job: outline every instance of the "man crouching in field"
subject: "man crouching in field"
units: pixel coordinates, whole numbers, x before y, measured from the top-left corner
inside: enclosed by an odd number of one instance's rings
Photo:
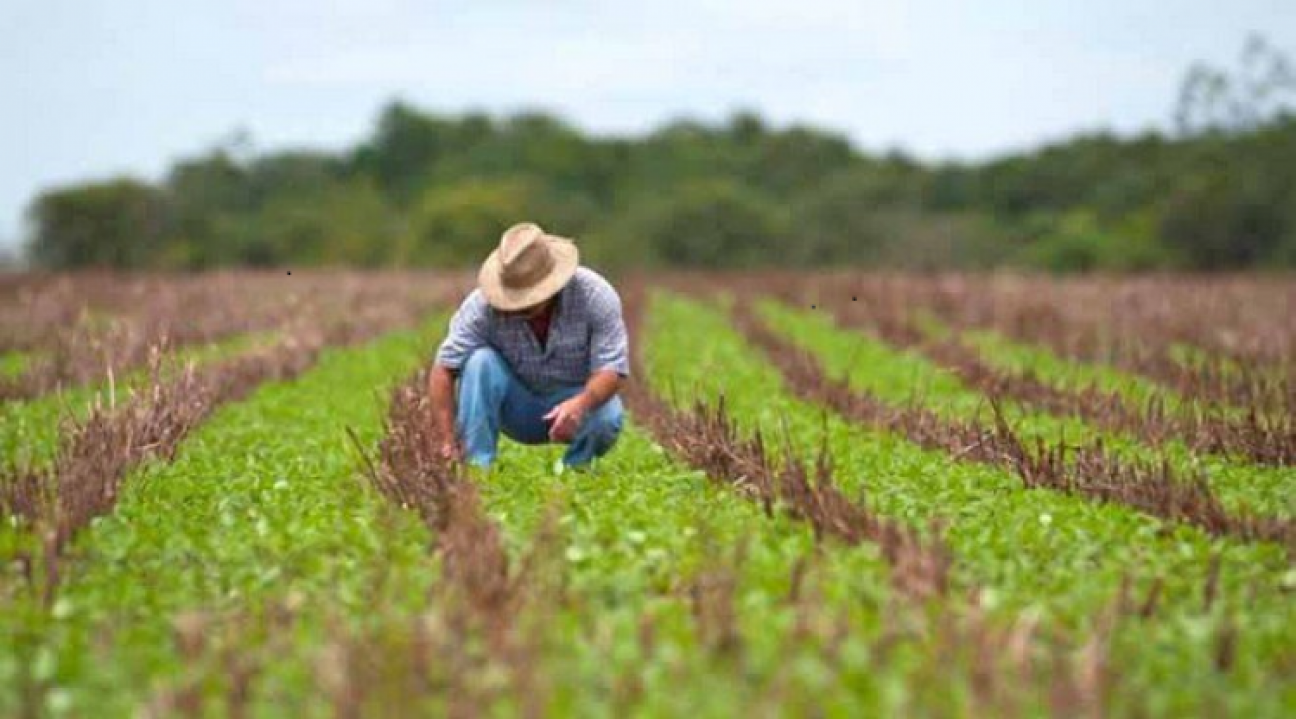
[[[446,459],[464,459],[475,466],[489,466],[496,457],[499,431],[524,444],[569,443],[563,462],[568,467],[582,467],[611,449],[622,427],[623,406],[617,395],[622,380],[629,375],[628,341],[619,295],[600,274],[578,265],[578,250],[571,241],[544,233],[536,224],[522,223],[508,229],[479,272],[479,286],[463,302],[451,321],[449,333],[439,349],[429,379],[432,419],[445,441],[439,451]],[[454,383],[458,377],[457,411]]]

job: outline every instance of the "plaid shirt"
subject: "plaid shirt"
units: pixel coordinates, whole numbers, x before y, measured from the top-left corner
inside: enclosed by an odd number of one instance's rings
[[[546,393],[560,387],[584,384],[593,372],[601,370],[615,371],[622,376],[629,376],[629,350],[620,297],[610,283],[593,270],[581,267],[559,293],[545,347],[541,346],[524,318],[502,316],[491,308],[479,288],[469,294],[452,318],[448,335],[437,352],[436,363],[452,370],[460,369],[471,353],[480,347],[491,347],[500,353],[520,380],[533,392]]]

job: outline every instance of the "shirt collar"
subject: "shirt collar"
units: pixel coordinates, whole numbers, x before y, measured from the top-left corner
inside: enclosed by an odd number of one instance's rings
[[[565,303],[564,299],[573,283],[569,282],[555,295],[555,304],[550,320],[551,327],[557,324],[563,313]],[[523,317],[510,316],[502,314],[494,308],[488,305],[491,314],[498,321],[502,321],[512,324],[525,324],[528,320]]]

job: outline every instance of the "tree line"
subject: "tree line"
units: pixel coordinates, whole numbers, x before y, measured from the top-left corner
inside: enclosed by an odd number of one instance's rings
[[[236,141],[175,163],[157,183],[126,177],[48,189],[29,205],[28,261],[51,268],[199,269],[239,265],[465,266],[479,263],[505,226],[524,217],[578,240],[586,260],[601,267],[726,267],[854,265],[919,269],[1013,266],[1054,270],[1231,269],[1296,266],[1296,117],[1287,101],[1296,86],[1287,58],[1253,37],[1236,72],[1195,65],[1186,76],[1175,112],[1176,129],[1125,137],[1099,132],[985,162],[922,162],[898,152],[875,154],[858,150],[841,134],[805,126],[773,127],[753,113],[739,113],[720,123],[676,121],[640,137],[595,137],[547,114],[442,116],[397,101],[382,110],[370,135],[347,152],[252,152]]]

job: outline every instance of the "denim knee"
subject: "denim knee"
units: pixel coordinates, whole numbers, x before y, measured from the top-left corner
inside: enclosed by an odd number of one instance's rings
[[[624,416],[624,410],[620,398],[614,396],[597,409],[593,411],[588,419],[590,423],[590,433],[596,436],[602,441],[610,444],[616,440],[622,428]]]
[[[460,379],[472,385],[508,377],[508,367],[504,359],[495,349],[484,347],[472,352],[462,366]]]
[[[465,361],[462,368],[463,373],[474,373],[489,372],[507,368],[504,359],[495,349],[488,347],[482,347],[473,351]]]

